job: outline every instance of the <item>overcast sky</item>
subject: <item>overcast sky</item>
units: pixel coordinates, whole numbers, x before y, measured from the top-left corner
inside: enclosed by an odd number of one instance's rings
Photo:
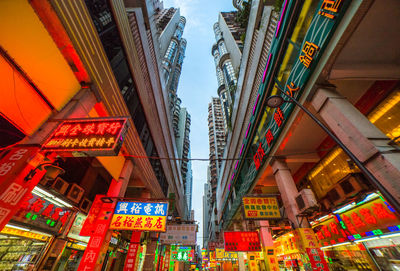
[[[185,16],[187,21],[183,36],[187,41],[186,56],[183,63],[182,73],[180,79],[178,87],[178,96],[181,98],[183,107],[187,107],[191,117],[191,130],[190,134],[191,146],[191,158],[209,158],[208,124],[207,120],[208,114],[208,104],[213,96],[217,98],[217,83],[215,67],[211,52],[211,48],[215,41],[213,29],[213,25],[218,19],[218,12],[223,11],[230,11],[234,10],[231,0],[164,0],[164,8],[174,7],[179,8],[181,15]],[[198,244],[202,246],[203,229],[202,222],[202,197],[204,193],[204,184],[207,179],[207,170],[208,162],[196,161],[192,161],[193,179],[193,188],[192,207],[195,211],[195,218],[200,224],[200,228],[197,236],[198,240]]]

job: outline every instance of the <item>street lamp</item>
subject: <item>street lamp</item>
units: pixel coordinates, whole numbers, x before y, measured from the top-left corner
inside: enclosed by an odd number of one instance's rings
[[[267,98],[266,102],[268,107],[272,108],[276,108],[287,102],[292,103],[296,105],[315,121],[335,142],[350,158],[357,166],[360,170],[365,176],[380,192],[383,196],[397,212],[400,212],[400,204],[386,189],[364,165],[341,141],[336,135],[332,132],[315,116],[295,99],[277,86],[276,86],[279,91],[286,97],[290,100],[285,100],[282,96],[276,95],[271,96]]]

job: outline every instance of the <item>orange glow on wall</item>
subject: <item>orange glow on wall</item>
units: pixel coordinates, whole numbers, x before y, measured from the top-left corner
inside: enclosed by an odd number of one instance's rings
[[[64,105],[81,89],[81,87],[72,70],[59,49],[28,1],[24,0],[4,0],[0,2],[0,16],[2,20],[0,30],[0,44],[4,49],[29,77],[43,94],[57,110],[61,110]],[[36,107],[35,103],[26,96],[25,100]],[[2,92],[12,92],[8,89],[2,88]],[[36,122],[42,123],[43,119],[36,119]],[[2,76],[1,78],[11,78]],[[39,111],[41,110],[39,105]]]
[[[4,115],[23,132],[30,135],[50,116],[51,111],[47,104],[43,100],[33,89],[18,72],[14,70],[12,66],[2,57],[0,57],[0,76],[3,80],[0,80],[1,97],[0,102],[0,112]]]

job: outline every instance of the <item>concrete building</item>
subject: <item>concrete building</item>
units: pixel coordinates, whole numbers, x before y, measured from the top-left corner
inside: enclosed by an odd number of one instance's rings
[[[332,1],[333,6],[329,6],[326,1],[299,1],[289,0],[284,2],[279,14],[275,13],[268,5],[270,1],[253,1],[247,30],[232,117],[232,134],[228,135],[226,157],[239,157],[238,161],[223,161],[217,191],[218,221],[221,230],[259,230],[262,244],[266,247],[287,240],[302,228],[310,232],[310,239],[315,234],[325,255],[329,255],[330,261],[307,262],[308,251],[300,249],[295,253],[283,250],[278,254],[285,266],[295,259],[305,264],[325,266],[335,270],[340,262],[341,268],[348,270],[361,265],[371,269],[390,268],[378,255],[388,248],[390,238],[399,236],[398,220],[400,192],[397,183],[400,169],[398,149],[400,120],[397,116],[400,109],[399,80],[399,59],[396,33],[400,30],[399,15],[399,2],[364,1],[358,2]],[[242,200],[246,194],[258,195],[277,194],[283,217],[280,223],[243,221]],[[291,103],[283,103],[274,108],[267,107],[268,98],[274,95],[281,96],[285,99],[293,98],[317,115],[356,158],[350,156],[298,107]],[[353,251],[358,257],[348,257],[335,253],[339,250]],[[379,241],[368,242],[369,232],[377,230],[379,237],[371,237]],[[356,166],[355,161],[360,161],[366,168]],[[388,224],[382,221],[382,212],[386,216]],[[319,252],[320,247],[314,243],[313,247]],[[367,254],[374,250],[377,254]],[[341,229],[349,231],[342,234]]]
[[[223,113],[226,132],[230,126],[230,116],[235,92],[237,84],[237,75],[241,59],[242,40],[239,38],[244,31],[235,21],[236,12],[219,12],[218,22],[213,25],[216,43],[212,47],[211,54],[213,55],[216,68],[216,72],[218,84],[218,88],[217,92],[221,101],[223,108]]]
[[[211,198],[211,188],[209,182],[206,182],[204,185],[203,204],[203,248],[207,248],[207,246],[209,238],[210,231],[209,231],[212,206],[210,206]]]
[[[87,151],[70,151],[60,152],[29,149],[31,157],[24,158],[13,178],[4,177],[7,172],[2,171],[2,177],[13,188],[20,179],[22,184],[28,185],[11,203],[29,207],[34,199],[46,201],[46,196],[51,201],[57,198],[65,216],[61,219],[53,213],[58,233],[46,225],[14,221],[17,217],[11,216],[18,210],[1,202],[0,230],[7,231],[6,223],[18,223],[50,235],[40,248],[47,252],[36,259],[34,263],[36,269],[41,270],[50,263],[56,265],[63,251],[68,252],[69,248],[64,225],[71,225],[76,216],[86,215],[96,195],[106,195],[110,197],[147,198],[175,198],[171,213],[184,218],[187,209],[184,185],[180,163],[174,160],[149,159],[145,157],[175,157],[177,152],[175,137],[162,70],[162,62],[158,56],[157,13],[162,10],[159,1],[67,1],[63,0],[47,1],[32,1],[18,0],[1,2],[2,27],[1,31],[1,74],[2,80],[1,129],[14,136],[1,138],[1,145],[9,154],[18,149],[15,143],[41,147],[61,121],[78,118],[86,119],[127,117],[128,126],[125,137],[121,135],[117,151],[115,156],[94,155]],[[143,262],[143,270],[152,270],[157,243],[152,233],[141,236],[146,240],[146,256]],[[88,245],[85,254],[81,250],[81,268],[86,269],[86,264],[103,264],[104,254],[94,253]],[[111,233],[106,226],[101,233],[101,248],[107,251],[111,238]],[[49,205],[44,209],[36,208],[38,221],[43,220],[46,214],[51,214]],[[61,174],[58,180],[47,171],[49,162]],[[30,201],[23,204],[19,200],[30,197]],[[32,157],[36,157],[32,164],[27,163]],[[99,138],[97,146],[105,145]],[[78,125],[72,134],[82,129]],[[165,32],[168,27],[168,22],[165,27],[160,26]],[[112,262],[105,260],[104,267]],[[119,262],[117,266],[122,267],[125,263]],[[79,143],[87,146],[87,140]],[[125,240],[130,240],[130,236],[125,236]],[[45,161],[47,167],[41,167]],[[95,239],[85,240],[90,243]]]

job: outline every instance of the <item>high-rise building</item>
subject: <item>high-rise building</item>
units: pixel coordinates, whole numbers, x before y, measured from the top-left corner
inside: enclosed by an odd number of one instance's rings
[[[188,211],[189,213],[191,209],[191,199],[192,191],[191,193],[192,181],[192,177],[190,155],[190,137],[189,139],[191,119],[190,115],[185,107],[182,107],[179,112],[178,119],[179,123],[178,124],[178,130],[177,128],[178,133],[175,138],[179,160],[183,182],[185,190],[185,194]]]
[[[220,99],[216,97],[212,97],[212,101],[208,106],[208,117],[209,139],[209,147],[210,151],[209,156],[210,160],[210,182],[212,194],[211,201],[211,205],[213,205],[216,199],[216,192],[219,173],[220,168],[221,164],[220,159],[222,158],[225,146],[225,132],[223,115],[221,103]]]
[[[203,247],[206,249],[209,238],[209,229],[210,225],[211,213],[212,208],[210,204],[211,200],[211,192],[210,185],[209,181],[207,181],[204,185],[203,204]],[[208,169],[208,180],[209,180],[209,171]]]
[[[0,199],[0,231],[11,231],[6,225],[20,225],[21,235],[12,239],[15,246],[26,244],[31,229],[43,233],[29,265],[43,271],[50,261],[55,267],[61,258],[66,257],[72,252],[67,245],[68,240],[59,236],[66,236],[75,217],[81,219],[89,212],[91,203],[96,199],[102,204],[97,195],[106,195],[112,198],[176,198],[170,212],[184,218],[186,211],[184,190],[181,169],[175,160],[153,159],[159,157],[175,157],[177,151],[163,78],[159,53],[159,39],[157,35],[156,14],[162,10],[160,2],[155,0],[138,1],[108,0],[64,0],[44,1],[9,0],[0,2],[0,13],[3,26],[0,30],[0,57],[1,95],[0,110],[1,181],[5,188]],[[94,264],[105,267],[112,260],[98,251],[107,251],[111,238],[107,222],[96,228],[96,239],[84,238],[85,242],[96,240],[96,252],[88,245],[86,251],[82,251],[73,266],[63,266],[69,269],[92,269]],[[63,137],[57,140],[65,148],[61,153],[58,149],[45,150],[43,145],[64,120],[69,121],[83,118],[82,123],[63,126]],[[158,243],[151,233],[142,237],[147,239],[147,249],[143,261],[143,270],[153,270]],[[160,22],[161,36],[167,38],[170,29],[175,24],[173,15],[164,27]],[[25,269],[29,267],[16,260],[6,263],[9,268]],[[40,204],[26,217],[26,209],[35,202]],[[11,153],[15,161],[5,163]],[[112,153],[104,148],[114,146]],[[51,223],[45,221],[52,214]],[[61,255],[56,260],[52,260],[54,255]]]
[[[193,185],[193,178],[192,165],[191,160],[189,160],[188,163],[188,168],[186,176],[185,185],[184,183],[186,200],[188,207],[188,209],[191,213],[192,209],[192,203]],[[189,149],[189,154],[188,158],[190,159],[191,157],[191,152]]]
[[[212,54],[215,62],[218,87],[217,91],[223,108],[223,114],[226,133],[231,125],[230,117],[234,100],[234,96],[237,85],[237,75],[242,55],[241,51],[243,47],[243,43],[241,39],[241,36],[244,31],[235,20],[236,12],[219,12],[218,22],[213,25],[216,43],[212,47]]]
[[[179,160],[180,170],[184,186],[187,192],[186,184],[192,181],[191,178],[187,180],[189,167],[188,166],[188,159],[190,144],[189,136],[190,130],[190,115],[186,108],[181,108],[181,100],[178,96],[177,91],[187,44],[186,40],[182,37],[186,21],[184,17],[180,15],[180,10],[175,8],[164,9],[161,4],[154,8],[155,10],[154,20],[156,26],[155,30],[156,34],[152,40],[156,40],[156,46],[159,50],[155,53],[161,64],[159,67],[161,72],[162,84],[164,87],[164,91],[167,96],[169,113],[176,145]],[[186,214],[189,215],[190,210],[189,206],[189,202],[187,199],[187,210]]]

